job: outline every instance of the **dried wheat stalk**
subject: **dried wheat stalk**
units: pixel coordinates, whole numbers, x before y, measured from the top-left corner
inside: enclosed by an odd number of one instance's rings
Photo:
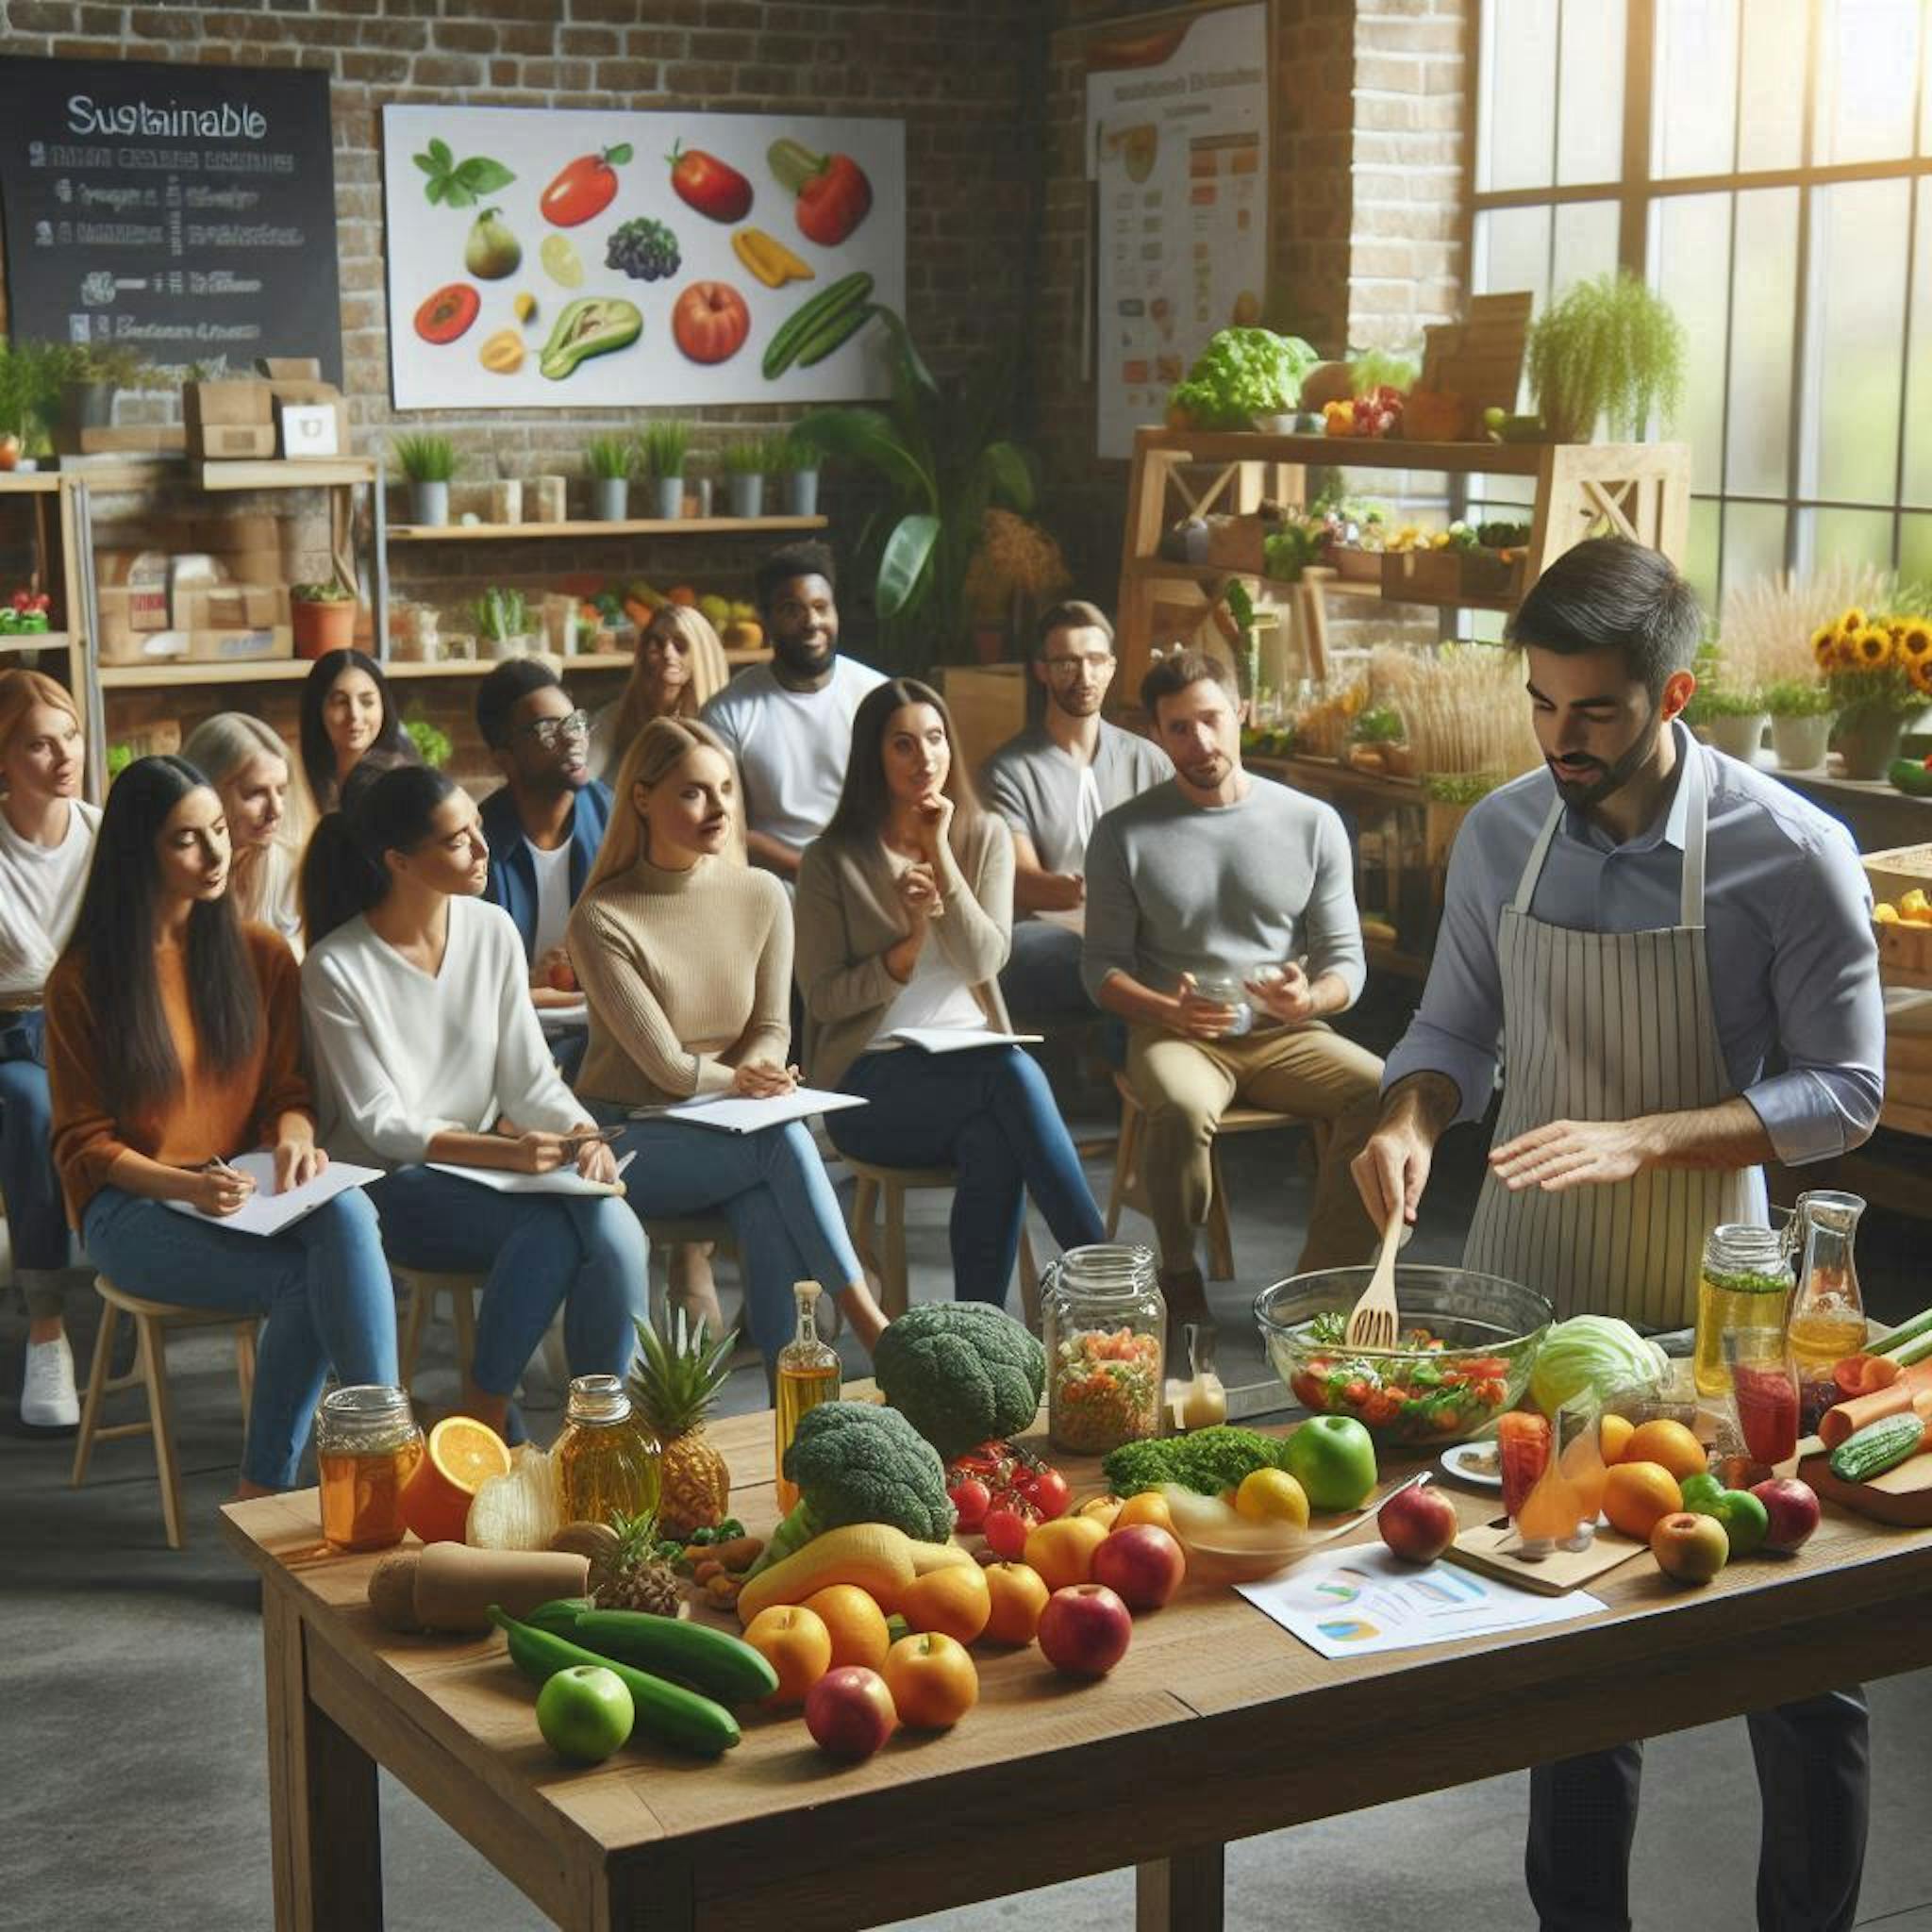
[[[1482,644],[1451,643],[1431,651],[1380,649],[1373,655],[1371,674],[1375,702],[1392,705],[1402,713],[1420,771],[1428,774],[1495,773],[1507,777],[1534,768],[1541,759],[1524,691],[1521,659],[1513,650]]]
[[[1868,611],[1885,609],[1896,588],[1892,575],[1871,565],[1840,561],[1819,567],[1802,576],[1788,572],[1740,584],[1724,592],[1719,625],[1719,655],[1723,686],[1740,691],[1760,691],[1779,681],[1814,682],[1820,677],[1810,642],[1813,632],[1853,607]]]

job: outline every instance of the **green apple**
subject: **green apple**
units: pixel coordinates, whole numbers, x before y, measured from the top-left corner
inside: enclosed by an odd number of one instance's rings
[[[1769,1512],[1764,1503],[1751,1491],[1725,1490],[1708,1511],[1723,1524],[1728,1541],[1730,1559],[1736,1559],[1750,1556],[1761,1546],[1769,1533]]]
[[[614,1672],[600,1666],[584,1665],[567,1668],[546,1679],[536,1702],[539,1727],[546,1742],[563,1758],[581,1763],[597,1763],[626,1742],[635,1723],[635,1707],[629,1690]]]
[[[1345,1510],[1359,1507],[1373,1491],[1378,1476],[1373,1439],[1362,1424],[1351,1417],[1327,1415],[1315,1417],[1298,1426],[1287,1439],[1284,1458],[1289,1473],[1300,1482],[1312,1507],[1319,1510]]]
[[[1716,1474],[1706,1472],[1686,1478],[1681,1485],[1682,1505],[1685,1509],[1698,1514],[1718,1515],[1717,1502],[1726,1493],[1724,1483]]]

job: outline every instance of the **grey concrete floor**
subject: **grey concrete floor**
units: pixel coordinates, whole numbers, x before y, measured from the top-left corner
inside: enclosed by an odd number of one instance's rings
[[[192,1526],[186,1553],[165,1549],[149,1450],[140,1441],[106,1445],[83,1492],[66,1487],[72,1439],[27,1438],[16,1419],[24,1321],[9,1295],[0,1321],[0,1566],[7,1640],[0,1656],[0,1926],[41,1932],[146,1932],[160,1926],[239,1932],[272,1924],[258,1589],[219,1546],[213,1512],[233,1483],[241,1424],[230,1356],[219,1341],[190,1336],[171,1350]],[[1520,1880],[1526,1779],[1512,1775],[1238,1843],[1228,1853],[1227,1924],[1235,1928],[1347,1928],[1371,1932],[1450,1924],[1507,1931],[1532,1923]],[[1713,1932],[1748,1927],[1758,1810],[1744,1726],[1737,1722],[1669,1736],[1652,1744],[1632,1877],[1637,1924]],[[1932,1673],[1874,1682],[1874,1818],[1859,1922],[1896,1932],[1932,1932],[1932,1857],[1924,1822],[1932,1804]],[[545,1924],[487,1862],[401,1788],[383,1780],[387,1924],[397,1932],[524,1932]],[[1282,1143],[1259,1137],[1226,1145],[1239,1281],[1213,1289],[1230,1383],[1262,1374],[1244,1309],[1254,1291],[1289,1270],[1307,1202],[1306,1176],[1281,1174]],[[1132,1924],[1132,1874],[1125,1871],[917,1921],[931,1932],[1051,1924],[1065,1932],[1108,1932]],[[1909,1228],[1871,1216],[1859,1253],[1869,1298],[1881,1315],[1924,1303],[1924,1280]],[[1415,1258],[1454,1258],[1473,1195],[1474,1146],[1447,1161],[1432,1195]],[[910,1236],[917,1299],[946,1294],[944,1197],[916,1196]],[[735,1374],[724,1407],[733,1413],[763,1406],[762,1375],[747,1367]],[[447,1329],[438,1329],[425,1392],[454,1389]],[[952,1844],[941,1819],[933,1827],[934,1857],[997,1856],[997,1847]],[[76,1296],[74,1329],[83,1359],[93,1334],[93,1310]],[[1847,1624],[1847,1676],[1870,1669]],[[1283,1737],[1282,1750],[1321,1750],[1321,1740]],[[558,1417],[539,1411],[532,1428],[546,1440]]]

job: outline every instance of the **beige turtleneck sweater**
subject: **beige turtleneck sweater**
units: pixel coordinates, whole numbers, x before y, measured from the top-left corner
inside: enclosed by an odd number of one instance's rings
[[[590,1007],[590,1041],[575,1087],[584,1098],[632,1105],[655,1104],[729,1091],[738,1063],[760,1058],[784,1065],[790,1041],[789,999],[792,954],[790,901],[774,875],[708,856],[688,872],[663,871],[644,859],[582,895],[571,915],[568,950]]]

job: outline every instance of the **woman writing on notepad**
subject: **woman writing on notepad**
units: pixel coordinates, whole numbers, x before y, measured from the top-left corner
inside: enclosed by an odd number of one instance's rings
[[[372,1204],[360,1191],[341,1192],[272,1238],[220,1226],[245,1204],[256,1183],[225,1163],[246,1149],[273,1150],[276,1192],[313,1179],[327,1163],[315,1140],[312,1099],[301,1072],[298,970],[284,941],[267,929],[241,924],[228,894],[231,847],[219,798],[196,769],[178,758],[154,757],[132,763],[109,791],[75,931],[47,985],[46,1015],[54,1150],[71,1217],[99,1270],[125,1291],[160,1302],[265,1316],[239,1493],[251,1495],[291,1487],[326,1374],[345,1383],[394,1383],[397,1372],[393,1293]]]
[[[738,805],[732,764],[713,734],[698,722],[661,718],[647,723],[623,759],[603,848],[570,923],[570,953],[591,1006],[591,1040],[577,1085],[602,1118],[623,1123],[630,1107],[708,1097],[778,1098],[796,1085],[787,1060],[791,947],[790,904],[774,875],[747,868],[733,847]],[[628,1176],[630,1200],[640,1215],[686,1215],[716,1210],[731,1220],[744,1261],[748,1324],[754,1341],[771,1363],[793,1332],[791,1284],[808,1276],[836,1292],[841,1309],[868,1349],[883,1325],[808,1132],[799,1120],[740,1136],[662,1118],[631,1123],[622,1144],[639,1156]]]
[[[1009,952],[1013,870],[1012,841],[1004,821],[980,809],[958,753],[950,717],[939,694],[922,682],[901,678],[868,692],[855,715],[850,760],[839,807],[824,835],[805,851],[795,899],[797,973],[807,1009],[807,1064],[814,1082],[865,1097],[868,1107],[827,1116],[827,1132],[841,1154],[884,1166],[953,1166],[958,1171],[950,1230],[957,1295],[1004,1303],[1030,1192],[1062,1248],[1103,1241],[1104,1225],[1042,1071],[1020,1047],[992,1039],[963,1051],[927,1052],[893,1038],[903,1028],[976,1036],[1011,1032],[997,979]]]
[[[341,1158],[391,1170],[372,1188],[388,1253],[408,1267],[486,1275],[464,1410],[502,1430],[517,1378],[560,1307],[571,1374],[627,1373],[645,1300],[647,1252],[638,1220],[612,1192],[507,1191],[441,1169],[443,1164],[504,1174],[540,1176],[570,1170],[591,1183],[615,1183],[616,1162],[558,1073],[529,998],[523,944],[508,913],[482,899],[489,859],[475,804],[444,775],[419,765],[353,775],[341,807],[318,826],[302,871],[308,953],[302,970],[302,1005],[315,1073],[324,1143]]]

